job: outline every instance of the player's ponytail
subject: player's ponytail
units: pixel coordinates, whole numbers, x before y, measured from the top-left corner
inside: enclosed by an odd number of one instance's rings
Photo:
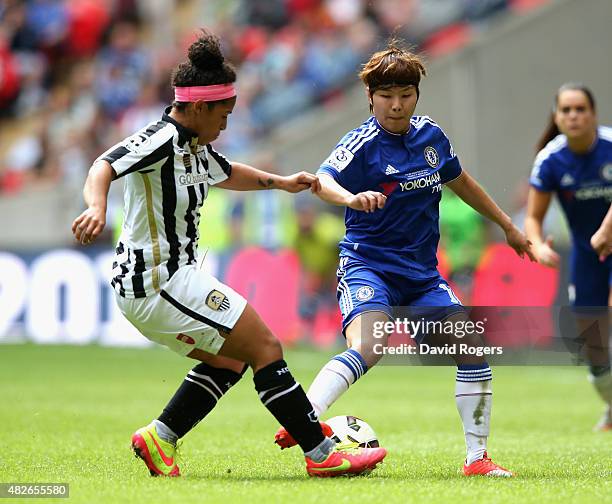
[[[569,82],[562,85],[558,90],[555,95],[553,110],[551,114],[546,128],[536,145],[536,153],[540,151],[553,139],[560,134],[560,132],[555,122],[555,114],[557,109],[559,97],[562,92],[570,90],[582,92],[586,97],[594,113],[596,110],[596,104],[594,96],[591,90],[585,85],[581,83]]]
[[[236,72],[232,64],[226,61],[222,53],[219,37],[202,28],[202,33],[198,39],[192,43],[188,50],[188,60],[179,64],[174,71],[172,77],[172,87],[206,86],[222,84],[230,84],[236,82]],[[186,106],[185,102],[174,101],[173,106],[181,111]],[[208,102],[209,107],[215,106],[215,101]]]
[[[546,128],[538,141],[536,145],[536,154],[542,150],[550,141],[560,134],[560,132],[555,122],[554,117],[555,113],[551,112]]]
[[[219,38],[214,35],[203,32],[205,34],[192,43],[188,50],[188,57],[191,64],[202,72],[210,72],[223,69],[224,57],[221,51]]]

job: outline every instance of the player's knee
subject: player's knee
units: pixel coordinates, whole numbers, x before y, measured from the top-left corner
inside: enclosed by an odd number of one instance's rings
[[[267,352],[271,354],[278,355],[278,358],[282,358],[282,346],[279,340],[270,332],[266,337],[266,342]]]
[[[382,348],[386,346],[386,341],[379,341],[372,343],[368,343],[364,341],[354,341],[349,344],[349,347],[359,353],[369,368],[370,368],[379,362],[383,354]]]
[[[369,368],[378,363],[384,354],[384,351],[387,346],[388,334],[386,330],[382,330],[383,324],[388,321],[387,315],[380,312],[366,312],[358,316],[350,323],[346,329],[347,346],[360,354]]]
[[[255,367],[259,367],[267,365],[283,358],[282,346],[280,342],[269,329],[266,328],[257,335],[257,342],[256,346],[257,350],[253,363]]]
[[[356,338],[353,334],[352,337],[347,339],[348,347],[358,352],[362,357],[368,366],[368,369],[378,363],[384,354],[384,350],[387,346],[387,335],[385,334],[379,337],[363,337],[360,335]]]
[[[369,368],[373,367],[375,365],[379,362],[382,357],[383,353],[372,349],[368,353],[367,351],[367,356],[364,356],[364,360]]]

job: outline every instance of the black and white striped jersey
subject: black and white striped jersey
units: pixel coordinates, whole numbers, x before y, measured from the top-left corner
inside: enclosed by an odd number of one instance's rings
[[[231,166],[228,160],[209,145],[199,146],[196,132],[182,126],[168,115],[170,108],[166,110],[160,121],[151,124],[109,149],[98,158],[109,162],[114,170],[117,178],[125,176],[124,197],[124,223],[117,247],[111,284],[117,293],[126,298],[141,298],[159,292],[180,266],[197,263],[197,249],[200,208],[206,198],[209,186],[226,180],[231,175]]]

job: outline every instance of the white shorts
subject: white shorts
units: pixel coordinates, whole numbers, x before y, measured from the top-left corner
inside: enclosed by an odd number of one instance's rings
[[[143,298],[129,299],[116,294],[117,305],[125,317],[147,338],[165,346],[182,355],[186,355],[196,348],[216,355],[226,340],[218,331],[229,333],[245,309],[247,302],[243,297],[208,273],[193,266],[183,266],[178,269],[159,294]]]

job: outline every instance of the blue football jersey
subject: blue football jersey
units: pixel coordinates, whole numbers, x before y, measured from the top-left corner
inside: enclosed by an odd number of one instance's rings
[[[413,116],[409,131],[404,134],[393,134],[381,127],[375,117],[371,117],[360,126],[344,136],[327,159],[322,164],[317,173],[330,175],[340,185],[354,194],[370,190],[384,193],[387,197],[386,206],[371,213],[345,208],[346,235],[340,243],[340,255],[363,260],[379,271],[403,276],[416,281],[424,281],[437,277],[437,248],[439,240],[439,205],[443,184],[456,179],[461,173],[462,169],[447,137],[438,125],[427,116]]]
[[[612,128],[600,126],[598,130],[598,138],[589,152],[585,154],[575,154],[568,148],[566,135],[559,135],[548,143],[536,156],[530,180],[531,185],[540,191],[556,192],[568,222],[575,247],[584,252],[595,254],[590,245],[590,239],[600,226],[610,206],[612,199]]]

